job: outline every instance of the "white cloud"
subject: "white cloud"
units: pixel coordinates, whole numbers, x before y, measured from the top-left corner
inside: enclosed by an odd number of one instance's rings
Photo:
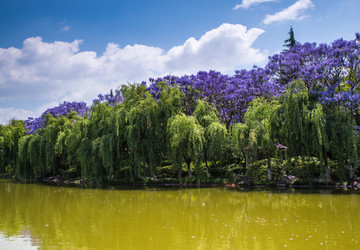
[[[61,31],[65,31],[65,32],[70,30],[70,26],[66,25],[62,27],[61,30]]]
[[[236,5],[234,8],[235,10],[241,8],[249,8],[250,6],[265,2],[273,2],[277,0],[243,0],[241,4]]]
[[[199,39],[190,38],[182,45],[173,47],[167,52],[160,48],[143,45],[129,45],[122,48],[118,45],[113,43],[108,44],[104,53],[100,57],[94,51],[80,51],[81,40],[76,40],[72,42],[61,42],[57,41],[50,43],[45,42],[39,37],[33,37],[25,40],[21,49],[16,48],[0,49],[0,107],[0,123],[13,117],[22,119],[29,114],[41,114],[49,105],[40,111],[40,104],[52,104],[56,105],[64,101],[85,101],[89,103],[100,93],[105,93],[123,84],[146,80],[150,77],[156,77],[168,74],[174,74],[179,75],[196,73],[200,70],[208,70],[213,69],[227,73],[231,73],[236,69],[247,67],[265,62],[267,57],[266,53],[252,47],[253,43],[264,31],[256,28],[248,30],[245,26],[232,24],[223,24],[217,28],[207,32]],[[36,103],[37,107],[24,106],[29,103]],[[18,109],[10,108],[16,101]],[[22,108],[19,103],[25,103]]]
[[[0,108],[0,124],[7,124],[10,120],[14,118],[19,119],[25,120],[29,117],[34,116],[35,112],[23,109],[7,108]]]
[[[313,8],[314,6],[311,0],[298,0],[297,2],[285,9],[272,15],[267,15],[263,21],[265,24],[269,24],[275,22],[279,22],[287,20],[301,20],[305,18],[307,16],[302,15],[304,10],[308,9],[309,8]]]
[[[251,47],[253,43],[264,31],[260,29],[254,28],[247,31],[246,26],[238,25],[224,24],[216,29],[207,32],[198,40],[192,37],[187,40],[183,45],[174,47],[167,52],[166,66],[166,70],[177,74],[192,73],[201,70],[207,70],[214,69],[224,72],[228,72],[237,69],[241,66],[257,64],[266,60],[265,55],[258,50]]]

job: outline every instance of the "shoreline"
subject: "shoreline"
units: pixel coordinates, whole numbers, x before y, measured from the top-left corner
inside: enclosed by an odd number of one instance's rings
[[[42,184],[52,186],[66,187],[89,188],[126,187],[157,187],[182,188],[180,187],[189,188],[220,188],[218,187],[231,188],[245,190],[253,190],[264,189],[262,190],[271,189],[281,190],[292,189],[325,189],[350,190],[360,192],[360,185],[356,181],[350,184],[347,183],[325,184],[316,183],[304,185],[290,184],[286,185],[273,183],[269,184],[251,184],[227,183],[228,179],[221,179],[223,183],[206,182],[184,179],[180,180],[180,182],[167,182],[164,180],[160,180],[148,182],[136,182],[116,181],[108,182],[98,185],[93,182],[87,182],[83,180],[68,180],[57,177],[50,177],[37,180],[26,181],[15,177],[7,176],[0,176],[0,179],[12,180],[16,182],[23,183]]]

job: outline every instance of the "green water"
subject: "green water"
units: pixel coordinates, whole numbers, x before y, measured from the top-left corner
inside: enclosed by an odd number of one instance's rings
[[[282,193],[278,191],[255,191],[247,192],[236,189],[214,188],[190,189],[175,189],[151,188],[139,190],[89,189],[48,186],[36,184],[19,184],[5,180],[0,180],[0,249],[22,246],[20,249],[33,246],[41,249],[283,249],[360,249],[360,194],[354,194],[302,193]]]

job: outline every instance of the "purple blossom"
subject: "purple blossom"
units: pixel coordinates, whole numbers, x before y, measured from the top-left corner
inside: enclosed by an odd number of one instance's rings
[[[83,116],[88,113],[90,112],[90,110],[87,106],[85,102],[65,102],[59,105],[59,106],[48,109],[39,117],[35,118],[30,117],[26,120],[25,121],[25,130],[26,128],[28,134],[32,134],[36,133],[38,129],[43,128],[46,126],[44,117],[48,114],[52,115],[54,117],[62,116],[66,116],[70,113],[74,111],[76,112],[78,116]]]
[[[93,104],[102,103],[107,103],[112,106],[116,104],[118,104],[122,102],[123,100],[123,96],[122,98],[121,93],[119,89],[115,90],[115,96],[111,90],[110,94],[104,94],[106,95],[100,94],[99,93],[98,98],[93,100]],[[145,84],[147,83],[143,82],[141,83],[147,85]]]
[[[191,115],[195,107],[196,99],[204,99],[213,104],[217,109],[221,119],[228,127],[231,123],[242,121],[243,117],[250,102],[258,96],[263,96],[272,97],[277,96],[281,89],[271,81],[264,68],[255,67],[251,70],[245,70],[237,71],[234,76],[225,75],[215,71],[208,71],[210,72],[201,71],[194,75],[179,77],[169,75],[162,78],[154,79],[149,79],[150,83],[149,91],[155,98],[159,98],[159,94],[161,90],[157,83],[161,82],[165,82],[170,85],[177,85],[184,92],[183,103],[183,109],[186,114]]]

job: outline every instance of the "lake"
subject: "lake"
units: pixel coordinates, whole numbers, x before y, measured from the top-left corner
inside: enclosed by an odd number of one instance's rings
[[[258,190],[246,191],[235,188],[168,188],[158,187],[91,189],[52,186],[37,184],[21,184],[6,180],[0,180],[0,249],[174,249],[322,249],[360,249],[360,195],[349,191],[335,190],[304,190],[300,192],[293,190]]]

